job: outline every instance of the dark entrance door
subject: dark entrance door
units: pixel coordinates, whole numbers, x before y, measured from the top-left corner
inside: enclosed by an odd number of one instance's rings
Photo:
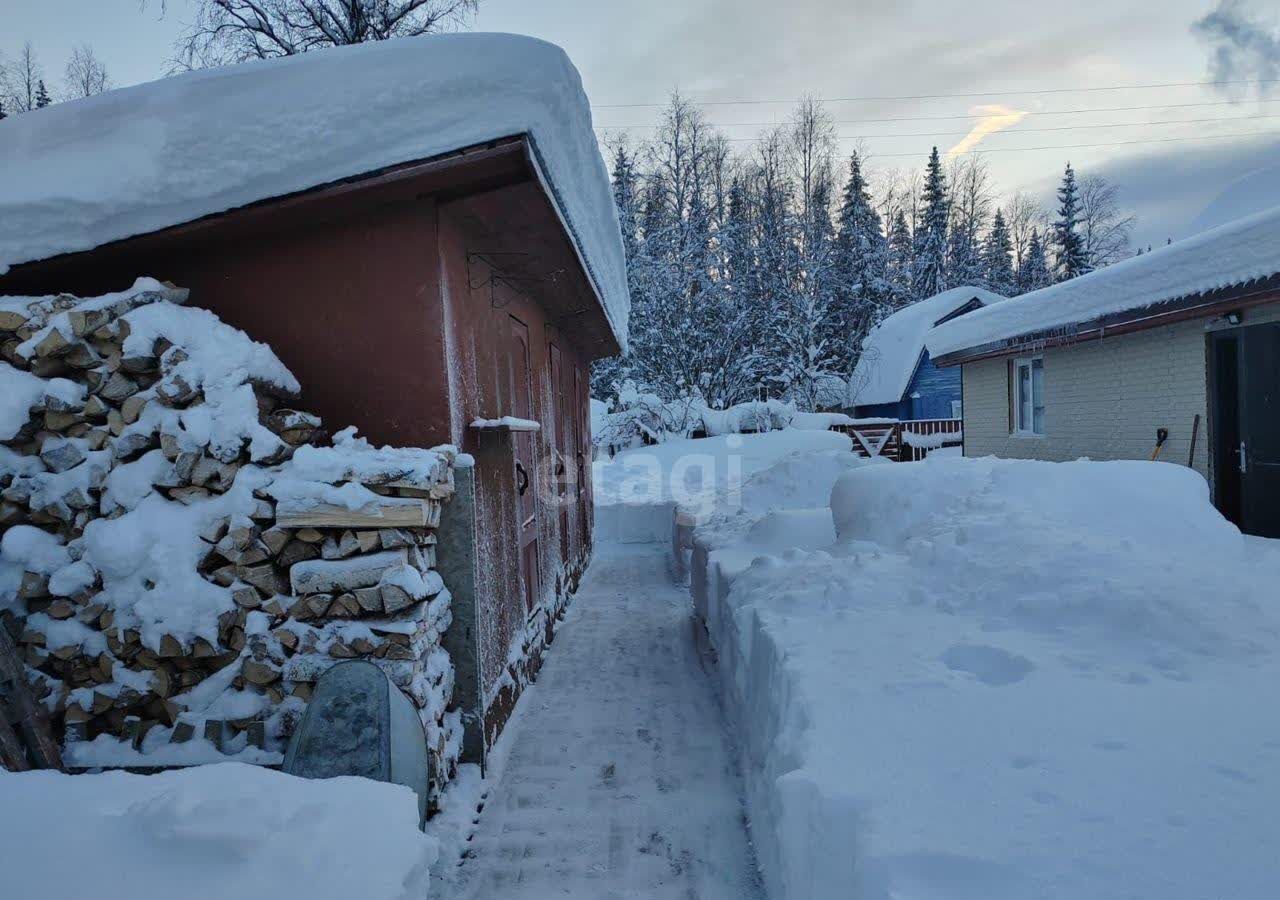
[[[1267,537],[1280,538],[1280,323],[1242,328],[1240,379],[1241,461],[1241,497],[1243,531]]]
[[[1247,533],[1280,539],[1280,324],[1267,324],[1236,329],[1214,335],[1211,351],[1213,362],[1215,503],[1220,511]]]
[[[539,596],[538,527],[536,516],[536,489],[535,440],[532,432],[519,431],[514,434],[515,467],[520,554],[527,612],[532,612]],[[513,415],[518,418],[529,419],[532,413],[532,394],[530,364],[530,342],[528,325],[512,316],[510,320],[511,330],[511,364]]]

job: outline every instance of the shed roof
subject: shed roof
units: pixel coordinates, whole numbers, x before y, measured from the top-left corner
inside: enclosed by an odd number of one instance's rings
[[[1280,274],[1280,205],[1091,273],[1013,298],[995,307],[983,309],[936,327],[926,340],[933,359],[965,354],[978,348],[1016,348],[1026,343],[1051,337],[1058,332],[1068,337],[1079,325],[1139,313],[1156,313],[1163,304],[1261,282]],[[1149,323],[1158,325],[1160,320],[1152,316]]]
[[[0,123],[0,276],[13,266],[97,247],[243,207],[507,137],[528,134],[551,195],[580,254],[616,338],[625,348],[629,307],[624,255],[608,177],[593,131],[589,104],[574,66],[559,47],[531,38],[496,34],[458,34],[403,39],[316,51],[293,57],[192,72],[8,118]]]
[[[1005,301],[1003,296],[977,287],[961,286],[943,292],[908,306],[885,319],[872,329],[862,343],[863,350],[850,383],[850,401],[859,406],[899,402],[903,398],[924,351],[926,335],[934,325],[975,300],[984,307]],[[983,310],[976,310],[963,316],[975,315]]]

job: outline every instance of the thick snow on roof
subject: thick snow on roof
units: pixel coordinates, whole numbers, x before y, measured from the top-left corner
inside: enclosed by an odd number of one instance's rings
[[[856,405],[895,403],[902,399],[925,347],[925,336],[936,322],[976,298],[987,306],[1005,301],[1003,296],[975,287],[960,286],[913,304],[888,317],[871,330],[863,342],[863,351],[850,383],[850,402]],[[976,310],[958,318],[965,319],[984,310]]]
[[[606,169],[594,135],[589,105],[577,70],[559,47],[528,37],[494,34],[454,34],[404,39],[313,52],[300,56],[192,72],[8,118],[0,124],[0,275],[13,266],[173,226],[249,204],[516,134],[531,134],[560,208],[595,280],[616,335],[625,346],[629,303],[620,233]]]
[[[935,328],[927,338],[930,353],[936,357],[989,343],[1080,322],[1266,278],[1280,272],[1280,205],[1075,279],[1026,294],[992,308],[979,310]]]

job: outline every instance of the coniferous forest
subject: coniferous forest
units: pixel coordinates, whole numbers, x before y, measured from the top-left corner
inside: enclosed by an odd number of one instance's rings
[[[698,106],[675,94],[651,139],[608,138],[614,193],[626,248],[632,304],[630,349],[626,355],[596,364],[592,396],[610,399],[626,384],[666,400],[694,397],[717,409],[755,399],[782,398],[808,410],[840,406],[867,331],[898,309],[952,287],[977,286],[1011,297],[1086,273],[1130,255],[1129,235],[1135,220],[1121,209],[1115,186],[1096,174],[1079,175],[1066,163],[1054,205],[1047,207],[1023,191],[1002,197],[981,154],[959,154],[948,160],[935,146],[914,170],[880,168],[859,147],[841,153],[832,119],[817,100],[803,100],[783,124],[748,144],[736,144],[707,121]]]

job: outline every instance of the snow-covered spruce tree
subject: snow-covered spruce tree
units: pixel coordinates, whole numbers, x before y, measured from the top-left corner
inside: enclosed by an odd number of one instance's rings
[[[1051,285],[1054,280],[1049,268],[1045,249],[1038,230],[1033,227],[1026,253],[1019,266],[1017,293],[1027,293]]]
[[[792,369],[790,354],[792,344],[787,339],[798,266],[798,245],[794,231],[796,220],[792,217],[793,185],[787,173],[786,137],[782,131],[775,130],[764,137],[755,148],[750,177],[754,224],[755,274],[752,294],[748,297],[750,328],[756,351],[758,384],[761,390],[771,396],[781,396],[786,390]]]
[[[835,253],[834,275],[836,279],[831,319],[833,330],[827,341],[842,357],[839,368],[850,374],[856,365],[863,339],[873,325],[893,308],[895,291],[890,276],[890,246],[882,230],[881,218],[872,203],[858,153],[854,152],[849,159],[849,174],[843,192],[834,247]]]
[[[633,293],[637,280],[638,254],[640,250],[639,213],[637,193],[637,179],[633,157],[624,143],[620,142],[614,149],[612,157],[612,180],[614,201],[617,210],[627,266],[628,281]],[[619,386],[630,377],[627,356],[618,356],[596,361],[592,366],[591,381],[592,396],[602,399],[614,396]]]
[[[718,406],[749,398],[753,380],[744,376],[744,368],[755,353],[756,341],[745,332],[752,319],[741,309],[727,255],[741,250],[742,235],[727,244],[722,233],[731,205],[728,195],[732,181],[727,142],[708,125],[696,107],[676,94],[664,113],[661,129],[642,151],[644,174],[633,176],[640,227],[628,269],[632,299],[631,346],[628,355],[616,364],[602,365],[594,383],[601,397],[611,384],[629,377],[640,390],[658,395],[664,402],[697,395]],[[625,195],[626,166],[621,180],[615,176],[615,194]]]
[[[997,208],[994,215],[991,228],[983,245],[982,260],[984,279],[988,288],[997,293],[1008,296],[1015,291],[1011,236],[1002,210]]]
[[[37,82],[35,98],[35,109],[44,108],[48,106],[52,103],[52,99],[48,92],[43,79]]]
[[[1066,280],[1085,274],[1091,270],[1083,239],[1079,232],[1080,216],[1080,200],[1074,170],[1068,162],[1065,169],[1063,179],[1057,193],[1059,202],[1058,215],[1052,226],[1051,239],[1057,279]]]
[[[914,284],[913,266],[914,256],[914,240],[903,208],[899,206],[888,234],[890,284],[893,290],[893,307],[899,308],[909,302]]]
[[[932,149],[927,165],[922,199],[923,203],[921,226],[915,235],[912,272],[913,278],[913,294],[916,299],[924,299],[942,291],[948,286],[948,274],[946,268],[949,203],[946,179],[936,145]]]

